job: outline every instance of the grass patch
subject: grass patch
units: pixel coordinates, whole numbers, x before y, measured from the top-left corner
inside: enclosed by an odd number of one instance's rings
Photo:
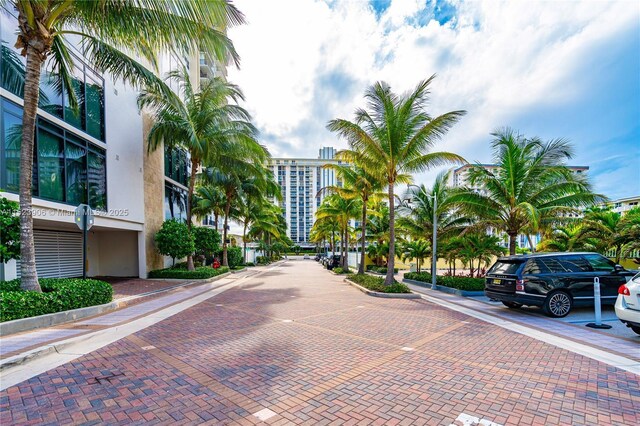
[[[347,277],[348,279],[369,290],[384,293],[411,293],[410,289],[405,284],[397,282],[389,286],[384,284],[384,279],[382,278],[364,274],[352,274]]]
[[[111,302],[113,293],[111,285],[105,282],[91,279],[65,278],[40,278],[39,282],[43,293],[20,290],[20,279],[3,282],[0,282],[0,322],[36,316],[103,304]]]
[[[447,276],[437,276],[436,281],[437,285],[456,289],[466,291],[484,291],[485,285],[485,279],[483,278],[457,277]],[[405,278],[426,283],[427,284],[431,284],[432,276],[428,273],[409,272],[404,275]]]
[[[229,272],[229,268],[224,266],[217,269],[206,266],[201,266],[192,271],[184,269],[167,268],[167,269],[156,270],[149,272],[149,278],[161,279],[165,278],[186,279],[205,279],[210,278]]]

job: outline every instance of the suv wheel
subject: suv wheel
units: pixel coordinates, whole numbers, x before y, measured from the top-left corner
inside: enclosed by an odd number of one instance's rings
[[[502,301],[503,305],[511,309],[517,309],[523,306],[522,305],[522,304],[515,302],[506,301]]]
[[[543,308],[544,311],[548,316],[556,318],[560,318],[564,317],[568,315],[572,308],[573,303],[570,295],[565,292],[561,291],[557,291],[548,295],[544,303]]]

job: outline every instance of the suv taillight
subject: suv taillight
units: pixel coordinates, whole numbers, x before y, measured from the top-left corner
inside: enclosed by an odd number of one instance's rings
[[[524,288],[525,280],[516,280],[516,291],[524,291]]]
[[[618,290],[618,294],[624,295],[626,296],[630,296],[630,291],[628,287],[624,284],[620,286]]]

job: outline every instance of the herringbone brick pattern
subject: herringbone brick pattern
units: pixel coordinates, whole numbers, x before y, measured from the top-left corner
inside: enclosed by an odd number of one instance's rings
[[[267,411],[266,424],[437,424],[450,425],[462,413],[500,424],[640,425],[640,388],[638,377],[573,353],[421,300],[394,300],[369,297],[342,282],[342,278],[326,272],[311,260],[287,263],[129,337],[0,393],[1,424],[65,424],[98,423],[121,424],[256,424],[262,421],[253,414]]]

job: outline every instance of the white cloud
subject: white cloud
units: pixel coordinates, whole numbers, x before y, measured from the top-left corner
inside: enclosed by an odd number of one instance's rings
[[[245,90],[248,107],[275,156],[315,156],[319,145],[346,146],[323,128],[326,122],[334,117],[351,118],[354,108],[363,104],[362,93],[375,80],[384,79],[397,91],[409,90],[420,80],[436,72],[438,76],[432,88],[431,114],[466,108],[469,113],[438,148],[458,152],[470,160],[489,160],[489,132],[497,127],[512,124],[531,110],[571,103],[584,95],[590,81],[583,74],[582,66],[590,62],[594,46],[603,49],[639,24],[640,7],[634,2],[528,2],[520,1],[454,2],[457,10],[455,19],[443,25],[427,15],[433,6],[414,0],[394,0],[379,19],[366,1],[340,0],[331,3],[309,0],[275,0],[271,1],[237,0],[236,5],[247,15],[248,25],[232,29],[229,34],[242,57],[242,69],[229,71],[229,78]],[[540,129],[531,129],[536,133],[546,133],[541,122]]]

